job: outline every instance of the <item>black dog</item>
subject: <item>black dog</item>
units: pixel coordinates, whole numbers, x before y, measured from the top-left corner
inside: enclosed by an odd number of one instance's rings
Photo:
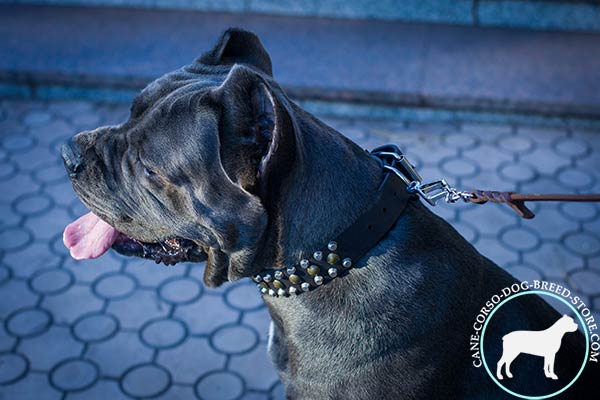
[[[383,173],[380,163],[354,143],[294,104],[273,80],[270,58],[254,34],[233,28],[224,34],[215,48],[190,65],[155,80],[133,101],[130,119],[123,124],[80,133],[63,147],[63,158],[78,196],[93,211],[65,229],[65,243],[75,258],[96,258],[112,247],[125,254],[143,256],[170,264],[183,260],[206,261],[205,282],[210,287],[270,270],[295,266],[348,227],[376,201]],[[473,367],[468,345],[474,319],[487,299],[516,280],[480,254],[449,225],[412,199],[391,230],[343,276],[317,288],[294,296],[264,297],[273,321],[269,348],[290,399],[504,398],[508,396],[483,371]],[[529,295],[518,315],[498,320],[509,331],[526,322],[548,327],[561,316],[540,299]],[[563,347],[575,352],[582,348],[582,336],[565,336]],[[588,385],[582,379],[564,394],[579,398]],[[501,346],[502,332],[491,333],[488,340]],[[547,383],[540,381],[540,392]]]

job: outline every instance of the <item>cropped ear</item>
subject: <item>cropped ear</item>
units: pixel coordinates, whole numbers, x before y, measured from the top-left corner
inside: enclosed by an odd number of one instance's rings
[[[272,64],[269,56],[259,39],[254,33],[237,28],[231,28],[223,33],[219,41],[212,50],[202,55],[197,62],[208,65],[223,65],[246,64],[254,67],[272,77]]]
[[[267,81],[253,70],[242,65],[236,65],[231,70],[223,83],[213,93],[215,99],[221,106],[222,111],[220,139],[221,143],[221,161],[225,170],[233,181],[235,181],[246,190],[260,197],[264,202],[269,192],[273,192],[274,187],[295,160],[295,136],[290,117],[285,106]]]

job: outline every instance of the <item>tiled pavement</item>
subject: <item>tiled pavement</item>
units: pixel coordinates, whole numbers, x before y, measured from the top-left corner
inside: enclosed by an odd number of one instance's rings
[[[226,285],[218,289],[206,289],[201,283],[202,265],[181,265],[169,268],[112,254],[95,261],[76,262],[69,257],[61,242],[62,227],[85,211],[73,192],[58,157],[60,143],[76,131],[125,119],[127,106],[72,102],[1,101],[0,106],[0,340],[0,399],[117,399],[150,397],[164,399],[252,399],[281,398],[281,387],[265,353],[269,318],[254,286],[248,281]],[[502,125],[446,124],[421,124],[342,120],[327,121],[368,149],[387,142],[399,143],[426,178],[445,177],[460,187],[549,192],[600,192],[600,132]],[[442,205],[435,209],[485,254],[521,279],[544,278],[571,286],[595,311],[596,319],[600,310],[600,206],[593,204],[546,204],[534,207],[539,217],[530,221],[521,221],[504,206]]]

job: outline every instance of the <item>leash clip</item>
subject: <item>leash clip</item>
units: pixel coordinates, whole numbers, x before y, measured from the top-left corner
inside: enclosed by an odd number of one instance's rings
[[[460,191],[455,188],[450,186],[444,178],[430,183],[422,183],[422,178],[413,166],[396,145],[386,145],[375,148],[371,153],[383,162],[383,168],[396,174],[407,186],[407,191],[418,195],[429,204],[435,206],[442,198],[447,203],[454,203],[460,200],[467,202],[474,196],[471,192]]]

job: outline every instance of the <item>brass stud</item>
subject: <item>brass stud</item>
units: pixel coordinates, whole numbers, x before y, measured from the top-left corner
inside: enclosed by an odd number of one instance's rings
[[[319,275],[318,275],[314,277],[314,281],[317,285],[321,285],[323,282],[323,277]]]
[[[287,268],[287,274],[290,275],[294,274],[296,272],[296,268],[293,266]]]
[[[352,262],[350,258],[345,258],[342,263],[343,267],[346,268],[350,268],[352,266]]]
[[[333,267],[328,269],[328,273],[331,278],[333,278],[337,277],[338,273],[337,269]]]
[[[300,284],[302,281],[300,277],[300,276],[293,274],[289,276],[289,281],[293,284]]]
[[[337,249],[337,243],[334,241],[330,241],[327,246],[330,251],[336,251]]]
[[[272,278],[272,276],[270,274],[266,274],[263,278],[264,281],[268,283],[269,282],[271,282]]]
[[[310,284],[306,282],[305,282],[301,284],[301,289],[306,292],[307,290],[308,292],[310,288]]]
[[[275,271],[274,275],[275,277],[275,279],[281,279],[283,276],[283,272],[281,271]]]
[[[283,289],[279,289],[277,293],[279,297],[280,296],[284,296],[286,295],[286,291]]]
[[[312,276],[317,275],[319,272],[319,267],[315,265],[311,265],[307,270],[308,274]]]
[[[302,268],[304,269],[308,268],[309,264],[309,261],[306,259],[302,259],[300,262],[301,269]]]
[[[297,294],[297,290],[295,286],[294,288],[293,286],[289,288],[288,291],[290,295],[294,295]]]
[[[323,252],[321,251],[317,251],[313,253],[313,258],[318,261],[322,261],[323,257]]]
[[[261,288],[265,288],[267,289],[270,287],[264,282],[262,282],[257,285],[261,287]]]
[[[261,282],[262,279],[260,275],[258,274],[254,276],[253,280],[257,283]]]
[[[275,289],[280,289],[284,287],[284,285],[278,280],[274,280],[273,283],[273,287],[275,287]]]
[[[339,255],[338,255],[335,253],[329,253],[327,257],[327,261],[330,265],[334,265],[339,263],[340,259]]]

